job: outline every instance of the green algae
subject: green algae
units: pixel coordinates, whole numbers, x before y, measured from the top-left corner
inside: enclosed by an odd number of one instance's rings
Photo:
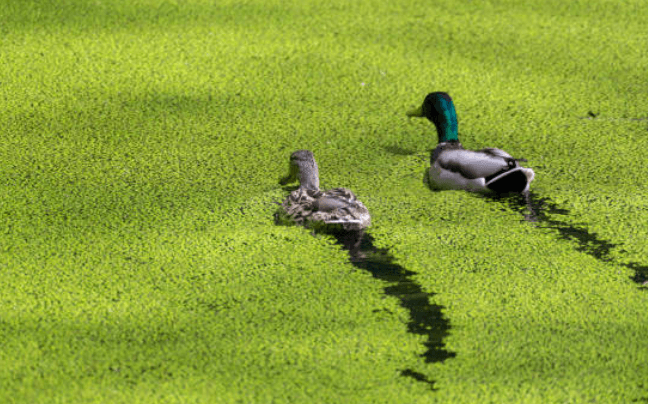
[[[646,121],[646,88],[645,13],[640,2],[426,2],[405,0],[392,2],[188,1],[9,1],[0,3],[0,179],[0,343],[0,401],[9,403],[88,402],[413,402],[633,402],[647,399],[647,294],[632,278],[646,261],[646,194],[643,180]],[[312,237],[306,229],[274,225],[275,202],[286,196],[276,180],[284,173],[290,151],[312,148],[322,168],[322,188],[349,186],[372,212],[372,236],[377,247],[386,248],[438,307],[450,326],[443,348],[457,355],[440,363],[425,362],[425,337],[408,331],[411,313],[385,292],[386,284],[354,266],[329,236]],[[448,91],[456,102],[461,140],[467,148],[498,147],[528,159],[537,176],[531,189],[569,214],[548,213],[549,219],[586,230],[610,245],[608,262],[588,254],[578,240],[527,221],[512,206],[461,192],[432,193],[421,181],[436,136],[430,123],[407,120],[405,112],[434,90]],[[434,380],[435,391],[417,379]]]

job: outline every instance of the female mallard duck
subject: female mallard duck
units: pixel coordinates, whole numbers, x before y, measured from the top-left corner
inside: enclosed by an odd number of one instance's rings
[[[525,192],[534,178],[534,170],[520,166],[518,161],[527,161],[523,159],[517,159],[502,150],[495,148],[487,148],[477,151],[467,150],[463,148],[458,138],[458,125],[456,113],[452,99],[446,92],[435,92],[427,95],[421,107],[406,113],[411,117],[427,117],[436,127],[438,135],[438,145],[432,153],[429,174],[429,181],[431,186],[438,189],[463,189],[468,191],[505,193],[512,192]]]
[[[298,150],[291,154],[290,161],[289,174],[280,180],[280,185],[285,185],[299,179],[300,187],[291,193],[281,205],[287,216],[298,224],[310,225],[325,224],[341,224],[344,230],[362,230],[370,225],[370,216],[367,209],[350,190],[343,188],[337,188],[326,191],[319,191],[319,171],[312,152],[308,150]]]

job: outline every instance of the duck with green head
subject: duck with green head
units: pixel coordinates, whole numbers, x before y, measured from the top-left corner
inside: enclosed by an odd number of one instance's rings
[[[513,192],[526,192],[535,175],[533,170],[519,165],[519,161],[527,160],[514,158],[503,150],[495,148],[487,148],[477,151],[464,149],[458,138],[458,125],[456,111],[451,97],[446,92],[434,92],[427,95],[422,105],[406,114],[411,117],[425,117],[435,125],[438,136],[438,144],[432,153],[429,174],[430,186],[436,189],[461,189],[470,191],[506,193]]]
[[[308,150],[297,150],[290,155],[289,175],[279,180],[282,186],[299,180],[300,184],[299,188],[291,193],[281,205],[285,214],[290,220],[302,225],[313,226],[341,225],[344,230],[361,230],[369,226],[371,221],[367,208],[358,200],[353,192],[345,188],[336,188],[325,191],[319,190],[319,176],[318,167],[312,152]]]

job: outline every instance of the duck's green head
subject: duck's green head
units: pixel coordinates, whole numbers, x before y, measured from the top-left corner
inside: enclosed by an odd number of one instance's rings
[[[289,169],[289,174],[285,177],[281,178],[279,182],[283,185],[293,182],[299,179],[300,187],[308,189],[319,190],[319,178],[318,167],[312,152],[308,150],[297,150],[291,154]]]
[[[451,141],[458,141],[458,126],[457,117],[453,102],[450,96],[444,92],[434,92],[427,95],[423,103],[419,108],[410,111],[406,114],[411,117],[425,117],[434,123],[437,130],[439,143]]]

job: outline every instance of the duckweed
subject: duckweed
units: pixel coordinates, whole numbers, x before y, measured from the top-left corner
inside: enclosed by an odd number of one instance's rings
[[[645,290],[648,225],[643,151],[648,148],[645,24],[648,14],[642,1],[516,1],[464,2],[452,0],[341,1],[75,0],[6,0],[0,3],[0,312],[0,403],[334,403],[526,403],[639,402],[648,400],[648,295]],[[427,336],[407,328],[415,320],[397,298],[384,292],[389,285],[353,264],[332,237],[274,223],[275,203],[287,194],[276,182],[285,172],[290,151],[309,148],[317,154],[322,188],[342,186],[352,189],[372,213],[371,235],[376,248],[386,248],[448,323],[439,348],[455,355],[439,362],[425,361]],[[467,148],[499,147],[526,159],[537,175],[531,189],[537,199],[547,198],[543,220],[529,221],[524,208],[462,192],[431,192],[422,181],[436,137],[432,124],[404,117],[430,91],[449,91],[458,109],[460,139]],[[559,226],[577,228],[607,246],[602,260],[589,252],[586,239],[564,236]]]

